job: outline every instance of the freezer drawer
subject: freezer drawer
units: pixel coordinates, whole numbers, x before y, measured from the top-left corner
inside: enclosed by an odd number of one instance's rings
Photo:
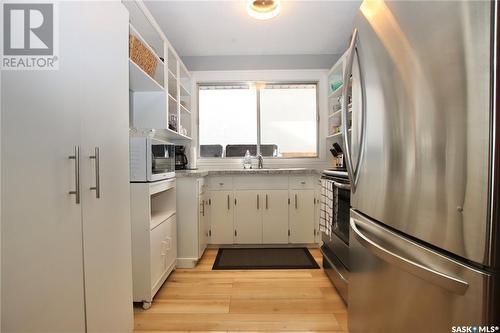
[[[350,333],[361,332],[452,332],[452,326],[490,324],[487,312],[488,300],[488,291],[490,290],[491,276],[484,272],[474,269],[422,246],[388,229],[351,209],[350,232],[350,253],[349,298],[349,329]]]

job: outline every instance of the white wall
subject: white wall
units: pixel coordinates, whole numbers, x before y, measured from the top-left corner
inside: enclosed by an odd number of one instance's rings
[[[334,63],[340,58],[341,54],[332,54],[314,55],[244,55],[214,56],[183,56],[182,60],[190,71],[215,71],[222,70],[226,71],[257,70],[268,70],[321,69],[331,68]]]
[[[198,132],[197,83],[216,82],[261,81],[289,81],[318,82],[318,102],[320,120],[319,125],[319,154],[318,158],[296,158],[292,159],[264,158],[264,167],[301,167],[323,169],[330,166],[329,152],[327,155],[326,140],[328,119],[327,112],[327,95],[328,91],[327,82],[327,70],[263,70],[261,71],[197,71],[191,72],[193,85],[191,90],[193,93],[192,101],[193,105],[192,122],[192,140],[191,145],[198,148]],[[236,158],[225,159],[221,158],[198,158],[198,168],[203,169],[242,168],[242,159]]]

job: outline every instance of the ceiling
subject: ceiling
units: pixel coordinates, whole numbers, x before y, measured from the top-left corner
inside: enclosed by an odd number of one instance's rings
[[[290,55],[340,55],[346,49],[349,37],[353,29],[355,16],[361,1],[312,1],[308,0],[298,1],[282,1],[282,10],[278,16],[268,21],[261,21],[251,18],[246,12],[246,0],[226,1],[144,1],[180,57],[233,56],[248,56],[252,55],[267,56]]]

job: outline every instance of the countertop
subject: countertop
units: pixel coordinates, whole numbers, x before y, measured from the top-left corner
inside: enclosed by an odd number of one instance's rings
[[[191,177],[219,176],[238,175],[248,175],[252,174],[263,175],[279,175],[302,174],[311,174],[318,175],[322,172],[320,170],[308,168],[265,168],[261,169],[231,169],[209,170],[200,169],[196,170],[176,170],[176,178]]]

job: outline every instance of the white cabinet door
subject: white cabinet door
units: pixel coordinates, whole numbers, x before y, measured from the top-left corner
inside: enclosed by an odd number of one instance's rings
[[[233,244],[233,195],[232,191],[211,191],[211,199],[212,203],[211,212],[211,244]]]
[[[130,239],[127,141],[128,129],[128,14],[120,2],[58,2],[58,12],[53,13],[60,20],[55,35],[60,44],[59,69],[54,71],[3,71],[2,76],[2,191],[8,194],[2,197],[2,246],[10,251],[2,253],[2,332],[43,332],[128,331],[132,330]],[[96,144],[89,139],[94,138],[102,144],[103,165],[112,169],[101,175],[103,201],[86,206],[94,178],[89,176],[93,169],[93,160],[88,159]],[[74,153],[73,146],[80,146],[81,204],[75,204],[75,196],[67,193],[75,190],[75,159],[67,159]]]
[[[235,244],[262,244],[262,195],[261,191],[249,190],[245,190],[243,191],[235,191],[235,224],[234,222],[235,230]]]
[[[157,226],[151,230],[150,235],[150,260],[151,278],[150,285],[154,288],[160,280],[166,269],[167,243],[166,243],[168,223],[165,221]]]
[[[290,243],[314,243],[314,215],[315,217],[314,208],[314,190],[291,190],[290,193],[289,220],[290,235],[289,240]]]
[[[212,200],[210,196],[210,192],[207,191],[205,194],[205,214],[204,219],[205,217],[204,224],[205,247],[206,249],[206,245],[210,242],[210,238],[211,218],[211,210]]]
[[[176,262],[177,256],[177,224],[175,216],[174,216],[165,222],[166,223],[164,242],[166,253],[166,258],[165,269],[168,270]]]
[[[206,227],[208,203],[207,199],[206,194],[199,196],[198,201],[199,208],[198,211],[198,259],[202,256],[207,244],[207,232]]]
[[[85,332],[85,324],[81,204],[75,203],[75,196],[67,193],[75,189],[75,161],[67,158],[74,153],[74,147],[81,144],[79,104],[81,96],[86,94],[86,86],[79,86],[78,78],[86,62],[77,36],[84,33],[88,26],[80,21],[89,19],[88,15],[79,15],[79,6],[61,2],[59,6],[59,18],[60,62],[58,70],[20,71],[1,71],[1,125],[2,221],[1,244],[3,249],[1,263],[2,322],[0,332]],[[92,65],[87,70],[92,71]]]
[[[288,231],[289,227],[288,222],[288,190],[268,190],[263,192],[263,243],[267,244],[288,243]]]
[[[128,331],[133,328],[132,286],[131,271],[131,246],[129,164],[129,156],[128,152],[129,136],[128,21],[128,12],[120,2],[97,2],[80,4],[78,14],[74,19],[76,25],[83,25],[82,16],[92,20],[82,31],[78,30],[78,41],[82,50],[78,57],[85,59],[88,65],[80,67],[79,84],[87,88],[77,90],[82,99],[78,105],[82,114],[82,132],[81,187],[83,203],[83,220],[86,306],[87,328],[88,332],[109,332]],[[89,157],[94,155],[97,147],[99,151],[99,160]],[[89,189],[96,186],[99,179],[99,198],[96,190]],[[61,54],[61,63],[67,60]]]

